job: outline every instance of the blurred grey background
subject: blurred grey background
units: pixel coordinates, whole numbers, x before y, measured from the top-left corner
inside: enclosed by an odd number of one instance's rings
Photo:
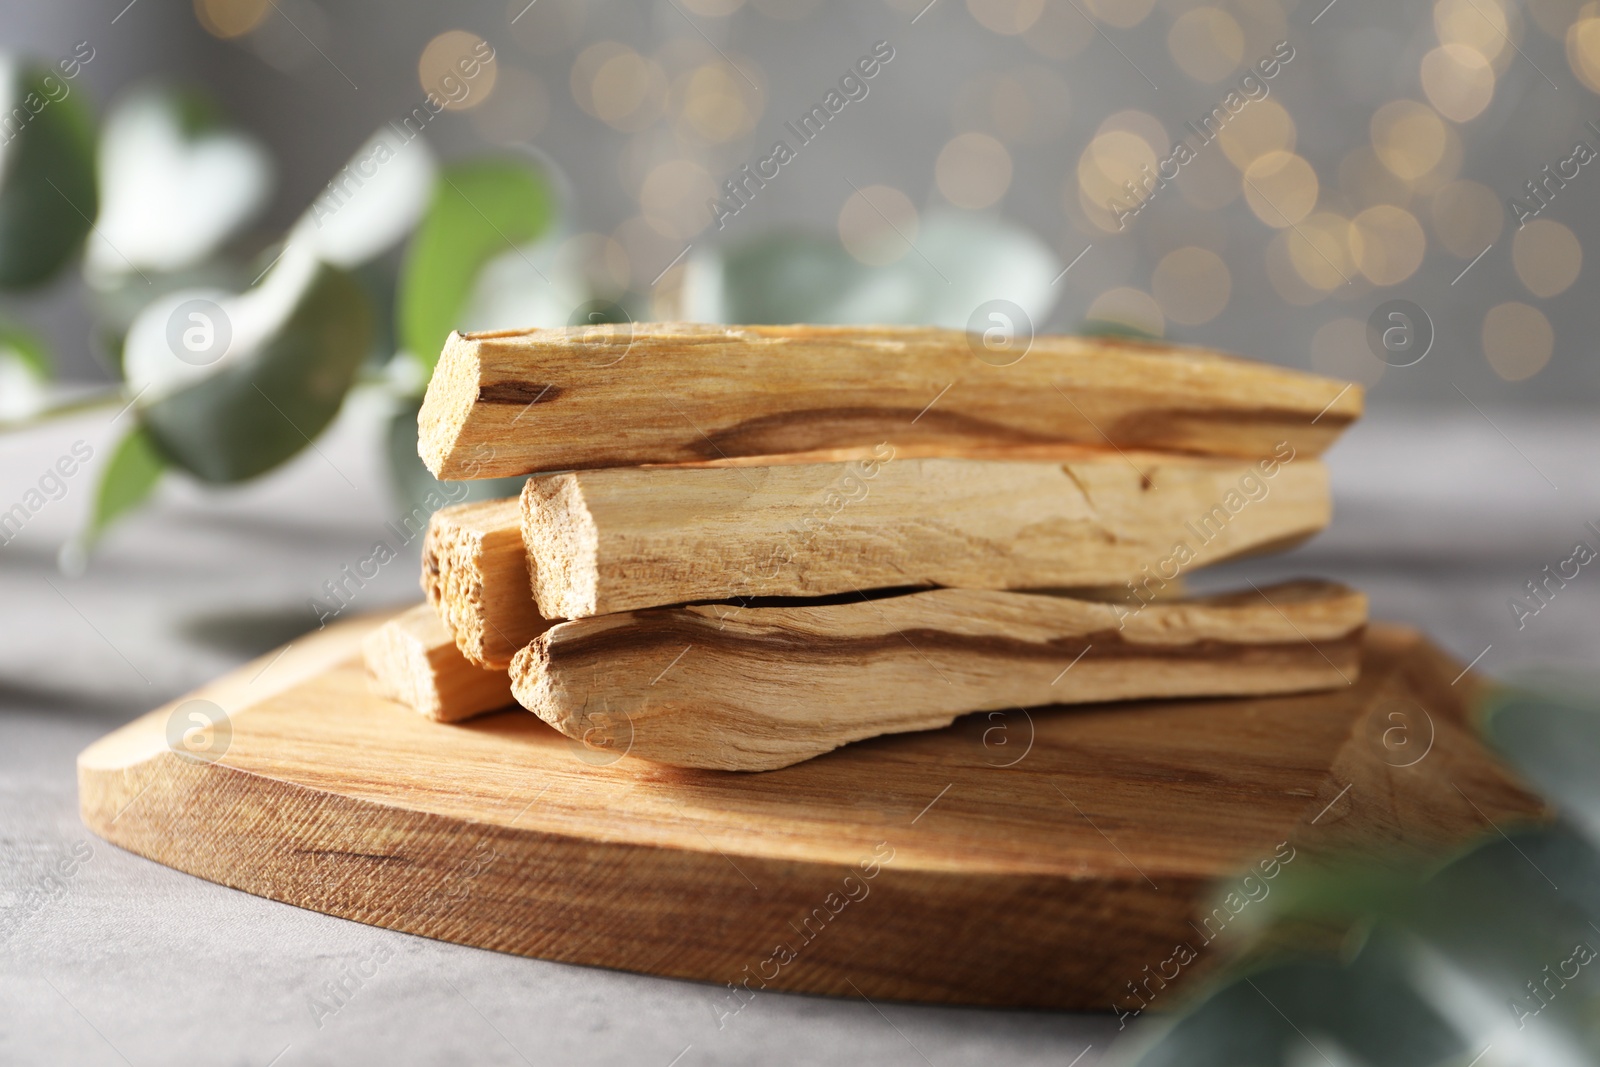
[[[53,60],[87,40],[96,51],[78,83],[101,115],[123,89],[154,79],[203,86],[273,151],[279,172],[259,244],[291,223],[373,130],[418,106],[437,55],[480,39],[494,49],[492,84],[465,109],[441,113],[426,134],[442,159],[531,146],[565,180],[564,222],[630,291],[640,294],[687,243],[702,249],[792,226],[845,237],[889,226],[913,243],[919,216],[952,209],[999,216],[1036,234],[1067,265],[1045,330],[1073,330],[1090,318],[1364,381],[1375,401],[1593,402],[1600,390],[1589,338],[1597,322],[1585,249],[1596,233],[1600,168],[1572,161],[1576,141],[1599,147],[1600,18],[1574,0],[1447,0],[1399,5],[1372,0],[855,0],[520,0],[439,5],[283,0],[113,0],[103,3],[6,4],[5,49]],[[722,178],[765,157],[795,123],[881,40],[894,55],[814,141],[719,232],[707,203]],[[1160,160],[1209,113],[1284,41],[1293,54],[1197,155],[1119,231],[1110,198]],[[49,338],[65,378],[104,378],[80,301],[82,282],[74,271],[41,292],[5,298],[3,311]],[[1365,324],[1382,303],[1400,298],[1423,308],[1437,332],[1428,356],[1411,367],[1387,366],[1371,353]],[[1525,183],[1564,168],[1577,176],[1547,183],[1547,207],[1530,198]],[[1541,210],[1520,230],[1511,197]]]

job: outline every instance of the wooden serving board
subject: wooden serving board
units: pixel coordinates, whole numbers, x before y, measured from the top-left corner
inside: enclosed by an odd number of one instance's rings
[[[1275,859],[1302,867],[1339,854],[1439,853],[1505,822],[1541,817],[1542,808],[1481,750],[1467,723],[1466,699],[1476,682],[1413,632],[1382,626],[1368,632],[1360,681],[1346,690],[1294,697],[1131,703],[968,716],[947,729],[864,741],[787,769],[758,774],[673,769],[571,741],[519,708],[453,726],[430,721],[371,693],[356,652],[373,619],[348,622],[300,640],[102,738],[78,758],[83,820],[109,842],[206,879],[339,917],[488,949],[737,986],[722,993],[731,1014],[758,988],[942,1002],[1102,1010],[1136,1007],[1131,991],[1186,943],[1196,955],[1177,983],[1209,970],[1244,939],[1212,916],[1218,888]],[[227,709],[226,729],[190,736],[210,754],[179,753],[194,710]]]

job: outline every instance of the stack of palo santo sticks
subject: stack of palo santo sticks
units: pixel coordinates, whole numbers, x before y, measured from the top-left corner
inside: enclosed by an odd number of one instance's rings
[[[529,475],[521,497],[463,504],[436,512],[425,540],[422,581],[428,600],[370,635],[366,659],[380,691],[438,720],[453,721],[517,702],[569,737],[675,766],[740,770],[781,768],[870,736],[943,727],[965,713],[1052,704],[1304,692],[1355,681],[1366,599],[1335,582],[1299,581],[1215,596],[1184,598],[1181,584],[1196,567],[1296,545],[1329,521],[1329,481],[1319,455],[1361,411],[1357,386],[1196,349],[1110,339],[1038,337],[1020,361],[993,366],[961,331],[897,327],[732,327],[668,324],[451,335],[418,417],[420,455],[441,480]]]

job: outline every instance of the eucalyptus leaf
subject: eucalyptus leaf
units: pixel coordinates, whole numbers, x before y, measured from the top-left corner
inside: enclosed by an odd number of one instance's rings
[[[39,379],[48,379],[52,372],[52,361],[44,342],[34,333],[12,323],[0,322],[0,358],[14,360]]]
[[[94,168],[95,151],[92,118],[72,80],[35,65],[0,60],[0,114],[6,117],[0,133],[0,288],[23,288],[41,284],[57,273],[77,251],[98,210]]]
[[[44,343],[30,332],[10,323],[0,322],[0,422],[27,418],[45,405],[47,398],[44,382],[51,376],[52,362]]]
[[[232,483],[264,473],[304,449],[335,416],[369,349],[373,330],[372,311],[363,285],[348,272],[316,260],[307,250],[290,247],[259,288],[238,296],[192,291],[152,303],[130,328],[124,357],[129,383],[139,397],[138,416],[158,449],[171,463],[210,483]]]
[[[149,275],[189,269],[212,256],[265,206],[273,184],[273,163],[260,141],[226,125],[214,103],[196,91],[163,88],[137,90],[120,101],[107,116],[100,143],[99,172],[102,212],[86,256],[85,270],[98,287],[113,287],[130,275],[147,284]]]
[[[166,468],[166,463],[143,428],[137,426],[122,438],[102,472],[90,518],[84,534],[85,546],[93,545],[109,526],[147,500]]]
[[[1143,1067],[1297,1067],[1313,1063],[1353,1067],[1443,1067],[1468,1047],[1464,1039],[1416,988],[1411,979],[1409,949],[1403,937],[1386,933],[1370,940],[1354,961],[1343,965],[1333,960],[1295,960],[1237,976],[1176,1022],[1155,1025],[1137,1041],[1133,1055],[1120,1058]]]
[[[853,258],[835,237],[801,233],[780,233],[755,238],[721,251],[705,250],[691,256],[685,298],[689,317],[698,321],[759,324],[921,324],[967,329],[982,305],[999,299],[1016,304],[1034,325],[1043,325],[1056,299],[1052,284],[1063,266],[1051,250],[1031,232],[990,217],[945,212],[929,214],[910,249],[894,263],[870,267]]]
[[[495,159],[451,165],[441,170],[428,211],[408,250],[402,272],[398,301],[400,343],[431,371],[450,331],[460,324],[480,272],[492,259],[518,250],[544,235],[554,219],[555,199],[551,183],[541,170],[527,160]]]
[[[1077,332],[1085,337],[1099,337],[1138,341],[1160,341],[1160,336],[1132,324],[1109,319],[1087,318],[1082,321]]]
[[[1600,855],[1580,833],[1561,825],[1506,829],[1421,878],[1370,869],[1301,868],[1292,875],[1315,884],[1289,893],[1282,883],[1268,903],[1279,920],[1324,917],[1341,925],[1364,913],[1368,934],[1350,959],[1293,960],[1233,973],[1176,1022],[1148,1024],[1125,1060],[1146,1067],[1245,1063],[1289,1066],[1329,1060],[1387,1067],[1465,1065],[1492,1045],[1504,1064],[1585,1065],[1600,1061]]]
[[[437,166],[433,153],[420,133],[387,124],[370,137],[332,178],[293,229],[289,241],[308,245],[322,261],[352,269],[372,260],[405,237],[423,216],[436,180]]]
[[[86,295],[95,321],[98,353],[115,373],[122,376],[125,337],[133,322],[153,303],[185,291],[201,289],[222,292],[237,292],[249,287],[253,278],[269,265],[266,261],[254,266],[215,258],[193,266],[170,272],[141,274],[131,273],[97,279]]]
[[[457,329],[484,330],[565,326],[570,324],[576,309],[584,305],[589,296],[585,280],[569,268],[556,261],[552,241],[504,251],[490,259],[479,271],[465,304],[458,314]]]
[[[1559,803],[1570,817],[1600,848],[1600,721],[1600,702],[1595,685],[1553,678],[1492,690],[1481,713],[1484,735],[1536,786]]]

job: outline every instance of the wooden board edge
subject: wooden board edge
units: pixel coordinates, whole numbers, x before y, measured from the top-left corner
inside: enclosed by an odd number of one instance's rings
[[[872,878],[858,865],[740,856],[738,864],[709,864],[678,849],[635,843],[607,843],[479,824],[466,833],[457,819],[339,796],[170,753],[121,774],[101,767],[79,768],[82,795],[129,795],[117,812],[108,804],[84,808],[85,825],[114,845],[175,869],[254,895],[374,926],[499,952],[719,985],[715,1014],[724,1026],[761,990],[932,1003],[1067,1010],[1112,1010],[1107,960],[1120,981],[1137,979],[1142,963],[1164,959],[1211,886],[1202,879],[1165,879],[1157,892],[1130,868],[1125,879],[1080,883],[1064,875],[967,874],[895,868],[892,841]],[[220,806],[243,813],[250,832],[220,837],[208,825],[208,813]],[[311,805],[318,817],[287,822],[272,817],[285,807]],[[790,945],[795,959],[777,962],[778,945]],[[1075,941],[1064,953],[1060,932],[1071,931]]]

